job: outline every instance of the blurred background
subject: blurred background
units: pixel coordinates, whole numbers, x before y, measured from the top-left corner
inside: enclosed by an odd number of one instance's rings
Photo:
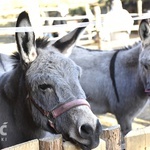
[[[87,36],[83,39],[89,39],[86,41],[82,40],[81,44],[87,46],[91,47],[95,49],[99,48],[108,50],[113,48],[117,48],[122,46],[126,46],[133,43],[136,40],[138,40],[138,25],[140,20],[138,17],[142,16],[145,14],[149,14],[150,10],[149,5],[150,7],[150,1],[148,0],[89,0],[42,0],[1,0],[0,11],[0,27],[15,27],[16,18],[20,12],[25,10],[29,12],[33,24],[37,26],[48,26],[62,24],[68,24],[67,28],[66,30],[64,26],[64,30],[62,33],[62,28],[57,32],[50,30],[46,30],[45,36],[46,35],[52,38],[53,37],[58,37],[63,35],[67,32],[72,29],[70,24],[73,24],[78,22],[87,17],[92,24],[94,21],[94,25],[91,25],[87,30]],[[116,28],[118,29],[119,24],[123,25],[125,21],[120,20],[120,18],[116,22],[117,15],[116,13],[113,18],[111,16],[110,22],[105,23],[105,17],[109,12],[113,10],[114,3],[120,3],[120,1],[122,5],[122,9],[126,10],[133,19],[133,26],[130,27],[130,31],[126,31],[131,41],[126,42],[126,45],[121,41],[118,42],[117,39],[123,38],[123,34],[111,34],[115,31],[108,31],[111,28],[113,28],[113,22],[117,23]],[[6,43],[14,42],[13,36],[4,36],[7,35],[13,35],[13,32],[5,31],[1,29],[0,36],[0,43]],[[119,29],[124,32],[123,30],[129,30],[127,29]],[[123,20],[125,17],[120,15]],[[62,18],[56,18],[57,17],[64,17]],[[110,26],[106,28],[108,24]],[[103,33],[105,30],[107,33]],[[118,15],[120,13],[120,9],[119,11]],[[119,32],[121,31],[116,31]]]

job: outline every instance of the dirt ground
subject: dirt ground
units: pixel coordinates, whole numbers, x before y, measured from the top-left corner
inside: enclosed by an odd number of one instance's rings
[[[133,125],[133,129],[142,128],[148,126],[150,126],[150,115],[149,117],[150,111],[150,99],[149,101],[143,110],[141,110],[141,112],[134,120]],[[6,35],[4,36],[0,36],[0,52],[6,54],[10,54],[14,51],[16,51],[16,47],[14,35]],[[108,113],[103,115],[98,116],[100,120],[100,121],[104,128],[112,126],[117,125],[117,123],[115,117],[111,114]],[[132,45],[132,43],[133,43],[140,40],[137,34],[133,34],[131,35],[130,44],[128,45]],[[96,42],[95,44],[85,45],[83,46],[94,49],[98,49],[98,45]],[[116,43],[117,42],[112,42],[111,44],[112,47],[114,44],[114,48]],[[106,45],[107,44],[111,45],[110,44],[111,43],[102,43]],[[81,44],[79,43],[78,43],[79,45]]]

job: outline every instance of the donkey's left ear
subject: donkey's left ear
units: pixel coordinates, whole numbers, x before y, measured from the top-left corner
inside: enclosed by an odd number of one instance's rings
[[[25,32],[17,32],[16,35],[16,40],[18,48],[19,54],[20,52],[21,59],[23,63],[28,64],[32,62],[36,59],[37,55],[36,49],[35,46],[35,36],[34,32],[29,32],[23,31]],[[21,13],[18,18],[17,21],[16,27],[31,27],[31,24],[29,18],[28,13],[24,11],[24,12]]]
[[[59,51],[67,56],[69,56],[71,54],[73,46],[74,46],[79,36],[85,28],[86,27],[81,27],[77,28],[60,39],[56,41],[56,42],[52,45],[59,50]]]
[[[146,39],[150,37],[150,28],[148,20],[144,19],[145,20],[142,20],[139,26],[139,34],[142,41],[145,42]]]

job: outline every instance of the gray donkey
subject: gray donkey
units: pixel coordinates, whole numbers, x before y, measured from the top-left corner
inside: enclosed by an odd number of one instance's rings
[[[142,42],[139,42],[130,47],[124,49],[107,51],[96,50],[92,50],[77,46],[73,50],[73,52],[70,57],[77,64],[82,68],[82,76],[80,80],[82,86],[85,92],[92,109],[94,113],[98,114],[102,114],[108,112],[114,114],[118,122],[121,126],[122,133],[125,135],[131,130],[131,125],[134,118],[141,110],[148,100],[150,93],[150,28],[149,24],[147,20],[142,20],[139,29],[139,31]]]
[[[80,67],[75,64],[72,60],[62,54],[67,53],[69,48],[73,46],[80,33],[85,28],[81,27],[74,30],[51,45],[47,39],[43,38],[35,39],[34,32],[20,32],[16,33],[16,39],[18,50],[19,52],[12,56],[12,60],[7,56],[1,55],[0,60],[0,149],[6,147],[30,140],[32,139],[44,137],[46,132],[45,131],[52,133],[58,133],[63,135],[64,139],[77,143],[83,150],[89,150],[96,147],[99,143],[99,137],[101,130],[101,126],[97,117],[91,111],[89,103],[85,100],[86,98],[85,94],[79,82],[80,72]],[[19,16],[17,22],[17,27],[30,27],[31,25],[27,12],[22,12]]]

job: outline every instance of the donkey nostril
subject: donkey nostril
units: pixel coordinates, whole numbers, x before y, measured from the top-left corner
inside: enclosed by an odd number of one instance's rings
[[[93,135],[93,128],[88,124],[83,124],[80,129],[80,133],[81,137],[85,138],[86,137],[91,136],[92,133]]]

